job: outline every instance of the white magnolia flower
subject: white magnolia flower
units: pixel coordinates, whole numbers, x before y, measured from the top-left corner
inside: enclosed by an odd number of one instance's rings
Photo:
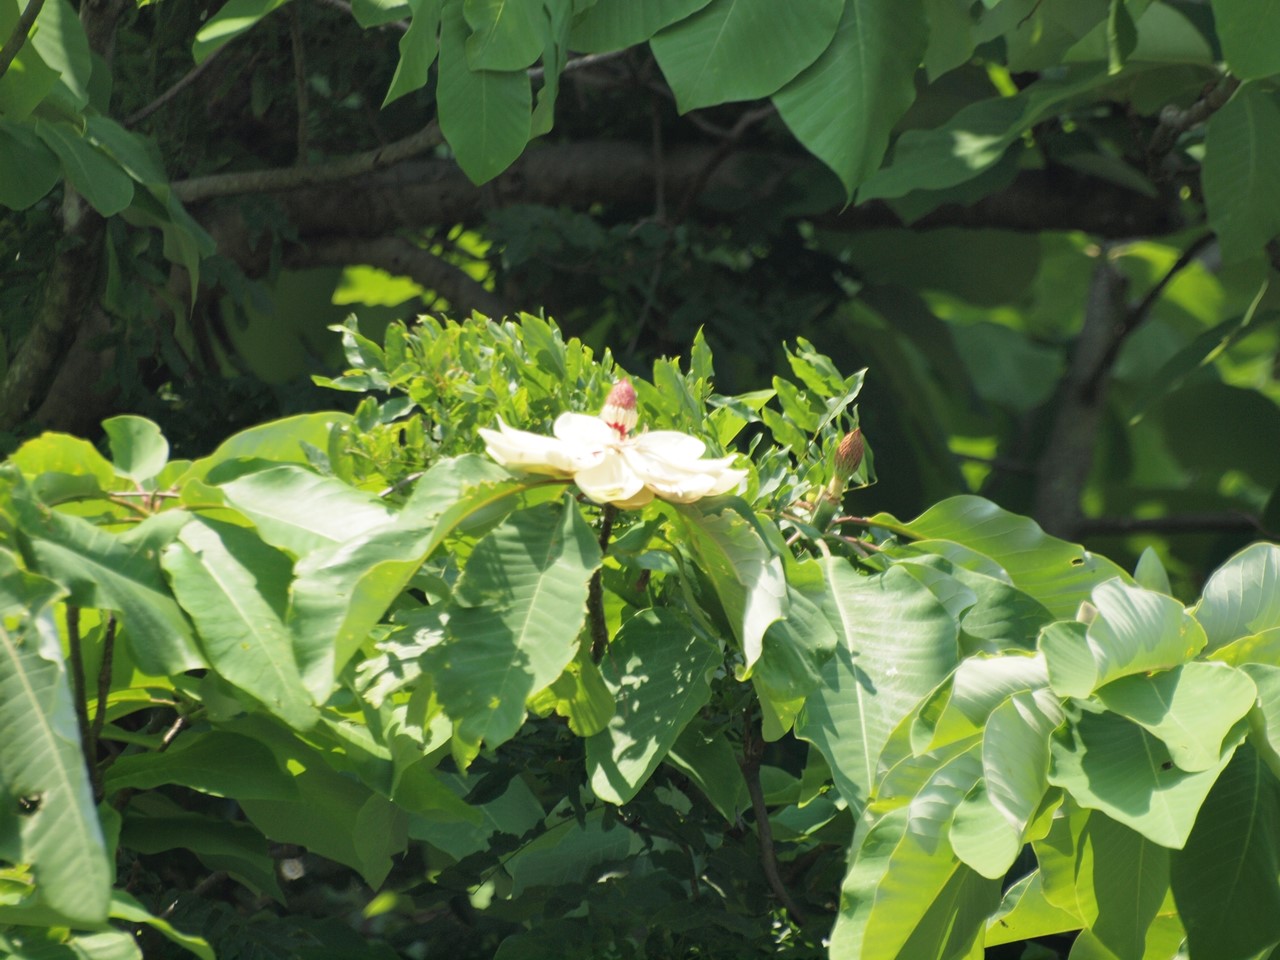
[[[702,459],[706,445],[695,437],[676,431],[653,431],[630,436],[637,420],[635,391],[628,381],[621,381],[614,387],[599,418],[577,413],[564,413],[554,422],[552,438],[510,427],[499,418],[497,430],[480,429],[491,457],[504,466],[529,472],[573,479],[582,492],[595,502],[627,509],[642,507],[655,497],[684,504],[737,489],[747,472],[730,467],[733,458]]]

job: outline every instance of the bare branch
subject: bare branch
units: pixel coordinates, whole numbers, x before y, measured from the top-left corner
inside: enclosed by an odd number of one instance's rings
[[[562,75],[568,74],[602,64],[623,57],[628,53],[630,48],[605,53],[587,54],[567,61],[561,71]],[[527,72],[530,78],[534,80],[540,80],[545,78],[545,67],[532,67]]]
[[[1081,519],[1077,527],[1079,536],[1141,533],[1145,532],[1165,534],[1204,533],[1233,533],[1274,535],[1276,531],[1266,531],[1257,517],[1244,512],[1225,512],[1221,513],[1194,513],[1145,518],[1116,516]]]
[[[322,164],[301,168],[277,168],[211,175],[172,183],[174,194],[183,202],[188,204],[215,197],[258,193],[283,192],[355,178],[396,164],[430,150],[442,142],[438,124],[433,120],[418,133],[373,150],[347,156]]]
[[[743,757],[739,762],[751,801],[760,847],[763,871],[771,889],[796,925],[803,926],[806,921],[805,915],[798,907],[783,883],[779,871],[778,864],[767,807],[760,778],[760,769],[763,751],[763,742],[756,736],[749,718],[744,725]]]
[[[0,78],[4,75],[27,40],[31,29],[44,4],[45,0],[30,0],[17,22],[12,32],[0,50]]]
[[[1181,271],[1188,267],[1204,249],[1214,241],[1215,235],[1211,233],[1202,236],[1192,243],[1178,258],[1166,273],[1136,305],[1128,312],[1122,336],[1129,336],[1145,319],[1169,285]]]
[[[1213,85],[1194,103],[1184,110],[1169,104],[1161,111],[1159,124],[1152,137],[1148,149],[1149,155],[1158,159],[1171,150],[1181,135],[1203,122],[1228,102],[1242,82],[1229,74]]]
[[[499,318],[515,312],[501,298],[487,289],[463,270],[402,238],[386,237],[368,241],[348,237],[317,238],[286,253],[284,262],[291,267],[367,264],[399,276],[408,276],[416,282],[446,298],[459,316],[475,310],[489,317]]]
[[[177,81],[149,103],[125,119],[124,126],[132,128],[168,103],[191,85],[229,48],[229,44],[217,48],[202,61],[185,74]]]

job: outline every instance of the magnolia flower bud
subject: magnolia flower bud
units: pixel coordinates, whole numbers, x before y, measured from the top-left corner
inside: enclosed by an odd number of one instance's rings
[[[627,437],[635,428],[638,420],[636,392],[629,380],[624,379],[615,383],[600,414],[601,418],[623,438]]]
[[[846,483],[857,470],[861,463],[864,451],[864,444],[860,429],[856,428],[843,437],[837,448],[834,460],[835,475]]]

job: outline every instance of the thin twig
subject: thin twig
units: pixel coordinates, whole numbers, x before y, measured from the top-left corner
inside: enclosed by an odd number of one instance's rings
[[[204,877],[190,892],[190,898],[197,899],[202,896],[212,888],[228,879],[228,873],[223,870],[217,870]],[[159,919],[166,920],[171,918],[179,904],[180,898],[175,898],[164,911],[159,914]]]
[[[309,141],[308,131],[309,101],[306,72],[305,51],[302,34],[299,10],[296,4],[290,7],[290,37],[294,72],[295,98],[297,113],[297,165],[306,165]]]
[[[798,926],[804,926],[806,921],[804,913],[797,906],[781,879],[768,813],[760,778],[760,769],[763,753],[763,741],[755,735],[751,720],[747,717],[744,724],[743,755],[739,762],[751,801],[759,840],[763,870],[770,887],[793,921]]]
[[[161,745],[157,748],[157,752],[165,752],[176,738],[188,725],[189,721],[186,715],[180,714],[162,737]]]
[[[567,74],[578,71],[623,57],[629,52],[629,47],[624,49],[605,53],[588,54],[566,61],[561,71],[561,75]],[[527,70],[528,76],[533,80],[540,80],[545,78],[545,67],[532,67]]]
[[[1228,75],[1209,87],[1197,101],[1184,110],[1170,104],[1161,110],[1159,124],[1152,136],[1148,149],[1149,157],[1160,158],[1171,150],[1181,135],[1203,122],[1228,102],[1242,82],[1238,78]]]
[[[303,167],[273,168],[209,175],[172,183],[173,194],[184,203],[192,203],[214,197],[283,191],[346,180],[390,166],[430,150],[443,142],[438,123],[433,120],[415,134],[375,149],[345,156],[326,163]]]
[[[12,32],[0,50],[0,78],[4,75],[27,40],[31,29],[44,4],[45,0],[30,0],[17,22]]]
[[[1128,336],[1143,322],[1170,284],[1180,272],[1189,266],[1203,250],[1215,241],[1215,233],[1206,233],[1193,242],[1177,259],[1165,274],[1138,303],[1128,311],[1121,333],[1122,338]]]
[[[130,129],[170,102],[179,94],[190,86],[229,48],[229,44],[214,49],[201,63],[195,66],[148,104],[136,111],[124,120],[124,126]]]
[[[608,644],[608,633],[603,601],[602,564],[593,574],[589,584],[587,607],[592,639],[591,655],[594,663],[600,664]],[[602,555],[607,553],[616,509],[612,504],[606,504],[602,509],[602,517],[599,541]]]

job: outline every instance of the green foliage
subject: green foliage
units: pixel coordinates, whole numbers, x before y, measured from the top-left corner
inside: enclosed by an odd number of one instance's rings
[[[148,955],[242,956],[242,935],[300,944],[319,935],[303,916],[274,920],[262,906],[301,897],[310,871],[351,870],[351,896],[390,956],[440,949],[457,935],[446,917],[414,919],[462,897],[479,956],[598,955],[817,955],[829,933],[831,957],[950,958],[1024,940],[1047,957],[1062,934],[1075,937],[1072,955],[1174,959],[1181,948],[1244,960],[1276,944],[1280,706],[1274,546],[1258,543],[1227,562],[1188,611],[1148,559],[1135,577],[977,497],[952,498],[916,518],[821,516],[836,441],[854,424],[862,373],[847,377],[803,340],[789,354],[796,378],[739,398],[715,395],[711,354],[699,339],[687,364],[659,360],[650,383],[634,377],[642,429],[692,431],[714,452],[746,430],[745,481],[735,494],[623,511],[575,496],[571,474],[508,472],[484,456],[480,430],[498,421],[542,432],[564,411],[595,411],[622,371],[543,319],[390,326],[380,344],[342,326],[351,368],[331,386],[366,393],[354,416],[318,415],[263,425],[232,438],[203,462],[170,461],[158,430],[136,417],[109,423],[110,459],[66,436],[30,440],[4,468],[4,625],[0,936],[15,955],[136,956],[134,943],[111,922],[149,927]],[[158,868],[179,874],[212,870],[233,893],[161,908]],[[238,902],[260,911],[235,937],[216,919]],[[870,483],[869,450],[852,483]],[[322,956],[302,945],[272,955]]]

